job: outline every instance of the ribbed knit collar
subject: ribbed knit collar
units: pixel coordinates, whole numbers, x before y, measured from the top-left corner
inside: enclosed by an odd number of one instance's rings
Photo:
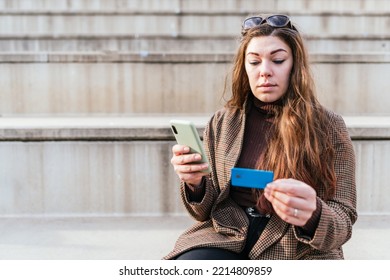
[[[273,102],[267,103],[262,101],[258,99],[252,94],[251,93],[251,97],[254,110],[255,109],[262,114],[269,116],[267,117],[272,117],[276,115],[276,113],[281,111],[283,106],[283,102],[282,99],[277,100]]]

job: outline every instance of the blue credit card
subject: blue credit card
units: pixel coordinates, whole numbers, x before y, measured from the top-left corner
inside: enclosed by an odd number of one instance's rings
[[[255,188],[260,189],[264,189],[268,183],[272,182],[275,174],[271,171],[257,170],[256,169],[238,168],[236,167],[231,169],[231,183],[233,186],[240,187]]]

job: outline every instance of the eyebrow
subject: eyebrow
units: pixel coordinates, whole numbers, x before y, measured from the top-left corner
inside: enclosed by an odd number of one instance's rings
[[[281,49],[277,49],[270,52],[270,55],[272,55],[278,52],[282,51],[287,53],[288,52],[284,49],[280,48]],[[255,52],[250,52],[248,53],[246,54],[249,55],[251,54],[254,55],[259,56],[259,54]]]
[[[284,49],[280,48],[280,49],[275,50],[270,53],[271,55],[277,52],[283,51],[287,53],[288,52]]]

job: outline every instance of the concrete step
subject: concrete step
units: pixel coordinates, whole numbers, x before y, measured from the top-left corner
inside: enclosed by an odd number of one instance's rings
[[[70,52],[112,51],[125,52],[183,52],[235,52],[238,46],[238,41],[237,36],[189,36],[185,37],[159,36],[140,36],[136,37],[133,35],[101,36],[97,35],[89,36],[69,35],[67,36],[46,34],[48,35],[24,36],[0,35],[0,52],[12,53],[25,52],[59,52],[63,53]],[[322,36],[305,36],[306,42],[309,52],[326,53],[341,53],[345,52],[352,53],[390,52],[390,37],[378,36]]]
[[[111,260],[158,260],[171,251],[179,235],[194,222],[187,216],[161,216],[159,217],[91,217],[69,218],[0,218],[0,225],[2,229],[0,233],[0,260],[6,260]],[[347,260],[390,260],[390,253],[388,249],[390,245],[389,237],[390,231],[390,216],[376,216],[360,215],[354,226],[352,238],[344,246],[344,255]]]
[[[324,1],[320,0],[273,1],[205,0],[178,0],[174,1],[166,0],[104,1],[100,0],[88,1],[35,1],[18,0],[0,3],[0,51],[14,52],[19,51],[78,51],[101,50],[137,51],[141,50],[154,51],[162,51],[171,50],[175,51],[192,50],[213,51],[234,50],[242,19],[249,14],[254,14],[260,7],[263,13],[277,12],[291,14],[298,26],[302,27],[303,34],[308,38],[310,48],[319,52],[350,51],[364,52],[369,51],[384,51],[389,49],[389,34],[386,21],[390,12],[389,2],[385,0],[369,0],[365,1],[341,0]]]
[[[160,215],[182,215],[185,211],[179,196],[179,181],[170,164],[171,148],[175,142],[169,127],[169,121],[172,117],[193,120],[202,136],[203,128],[210,116],[165,115],[163,116],[134,116],[111,118],[0,118],[0,217],[42,217],[59,216],[66,217],[89,216]],[[358,212],[365,215],[390,215],[390,189],[386,187],[390,179],[389,169],[390,145],[390,117],[345,117],[355,148],[357,165]]]
[[[204,0],[114,0],[110,1],[102,0],[81,0],[59,1],[31,0],[15,0],[11,1],[0,1],[0,9],[5,13],[26,11],[31,12],[84,12],[126,12],[130,11],[135,12],[174,12],[178,13],[189,12],[203,12],[226,13],[242,12],[251,13],[255,12],[272,13],[286,11],[301,13],[303,12],[310,13],[320,12],[333,13],[354,13],[362,11],[373,13],[387,12],[390,11],[390,3],[386,0],[366,0],[362,1],[350,0],[330,0],[326,1],[320,0],[293,0],[295,1],[285,0],[272,1],[266,0]]]
[[[242,19],[249,15],[245,12],[228,14],[222,13],[209,13],[205,12],[199,13],[140,13],[136,12],[124,13],[111,12],[91,13],[78,13],[48,12],[32,13],[16,12],[14,13],[0,13],[0,34],[17,36],[36,35],[63,35],[67,36],[76,34],[80,36],[101,35],[106,36],[110,35],[159,36],[163,35],[175,37],[188,36],[206,36],[212,34],[216,36],[238,36],[240,32]],[[382,12],[374,14],[364,13],[320,13],[316,14],[310,13],[290,13],[293,21],[301,32],[307,36],[313,36],[323,34],[330,36],[381,36],[388,37],[390,33],[388,26],[388,20],[390,12]]]
[[[233,53],[183,53],[147,52],[131,53],[109,52],[91,52],[83,53],[22,53],[0,54],[0,80],[4,90],[0,107],[0,114],[4,116],[47,115],[108,115],[142,113],[185,113],[189,114],[202,113],[210,114],[223,105],[222,92],[233,58]],[[310,57],[319,98],[324,105],[343,115],[389,115],[390,97],[388,93],[389,84],[390,58],[389,52],[379,53],[341,53],[337,54],[313,53]]]

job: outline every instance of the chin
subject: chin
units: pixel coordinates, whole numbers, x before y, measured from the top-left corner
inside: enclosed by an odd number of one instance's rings
[[[263,93],[263,92],[255,95],[256,98],[265,103],[271,103],[276,101],[280,99],[283,95],[278,94],[274,93]]]
[[[273,102],[277,100],[278,99],[273,96],[271,96],[267,94],[268,95],[264,95],[256,96],[259,100],[265,103],[269,103]]]

